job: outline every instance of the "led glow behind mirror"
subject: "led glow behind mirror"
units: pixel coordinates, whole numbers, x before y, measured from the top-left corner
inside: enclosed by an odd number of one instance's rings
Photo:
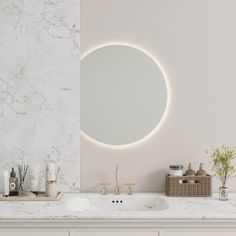
[[[111,45],[96,49],[83,58],[81,62],[81,130],[94,140],[107,144],[116,145],[124,145],[136,142],[142,139],[152,132],[159,124],[165,112],[167,104],[167,85],[162,71],[160,67],[152,58],[142,51],[133,47],[122,45]]]

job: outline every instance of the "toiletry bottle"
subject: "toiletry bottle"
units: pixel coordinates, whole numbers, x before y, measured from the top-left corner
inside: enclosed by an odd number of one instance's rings
[[[9,170],[5,170],[3,171],[4,183],[4,194],[5,198],[7,196],[9,196],[9,179],[10,175]]]
[[[186,169],[185,176],[195,176],[195,172],[192,168],[192,166],[190,162],[187,170]]]
[[[198,171],[197,172],[197,176],[206,176],[207,174],[207,173],[203,168],[203,163],[200,163],[200,166]]]
[[[17,196],[18,194],[18,177],[17,179],[16,174],[13,167],[12,170],[10,174],[9,183],[9,195],[12,196]]]

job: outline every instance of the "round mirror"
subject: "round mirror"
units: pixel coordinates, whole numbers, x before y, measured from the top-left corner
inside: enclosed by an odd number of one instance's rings
[[[140,50],[129,46],[119,45],[108,46],[102,47],[90,53],[82,59],[81,64],[81,128],[90,137],[100,142],[108,144],[117,145],[129,144],[137,141],[143,138],[153,131],[159,123],[165,111],[167,104],[167,86],[162,71],[156,62],[149,56]]]

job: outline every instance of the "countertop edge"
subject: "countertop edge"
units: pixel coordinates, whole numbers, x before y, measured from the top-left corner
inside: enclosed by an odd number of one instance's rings
[[[170,228],[214,228],[214,229],[218,228],[235,229],[236,227],[236,219],[195,219],[190,219],[192,220],[184,219],[160,219],[156,220],[150,219],[136,219],[138,220],[130,219],[101,219],[97,220],[91,219],[78,219],[74,220],[68,219],[60,219],[56,220],[54,219],[50,220],[30,219],[20,219],[22,220],[14,219],[0,219],[0,228],[20,228],[24,229],[25,228],[29,229],[30,228],[61,228],[78,228],[80,229],[105,228],[154,228],[158,229],[165,228],[171,229]]]

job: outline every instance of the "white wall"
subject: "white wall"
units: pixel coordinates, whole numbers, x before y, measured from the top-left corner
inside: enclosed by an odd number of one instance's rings
[[[59,188],[64,191],[79,191],[79,164],[80,144],[79,109],[80,105],[79,86],[79,64],[80,60],[79,37],[79,0],[73,0],[24,0],[0,0],[0,7],[0,180],[0,189],[2,189],[2,171],[23,162],[26,164],[37,163],[41,164],[40,189],[44,189],[45,164],[44,160],[51,159],[58,161],[61,168],[61,172],[59,180],[60,184]]]
[[[186,166],[188,162],[193,162],[195,169],[200,162],[205,162],[208,167],[208,159],[205,151],[210,145],[235,144],[236,138],[236,70],[236,30],[235,26],[236,18],[236,0],[138,0],[82,0],[81,9],[82,16],[81,21],[81,28],[82,34],[81,38],[82,54],[94,47],[107,42],[125,42],[139,46],[149,52],[161,62],[167,74],[171,89],[171,98],[169,112],[165,121],[160,129],[147,141],[135,147],[123,149],[109,149],[92,142],[83,137],[81,141],[81,173],[81,186],[83,191],[98,191],[99,183],[105,181],[114,185],[115,165],[119,164],[121,171],[121,183],[132,181],[136,183],[136,191],[164,191],[164,176],[170,164],[181,163]],[[229,184],[230,190],[236,190],[236,180],[232,179]],[[219,183],[214,182],[215,190]]]

